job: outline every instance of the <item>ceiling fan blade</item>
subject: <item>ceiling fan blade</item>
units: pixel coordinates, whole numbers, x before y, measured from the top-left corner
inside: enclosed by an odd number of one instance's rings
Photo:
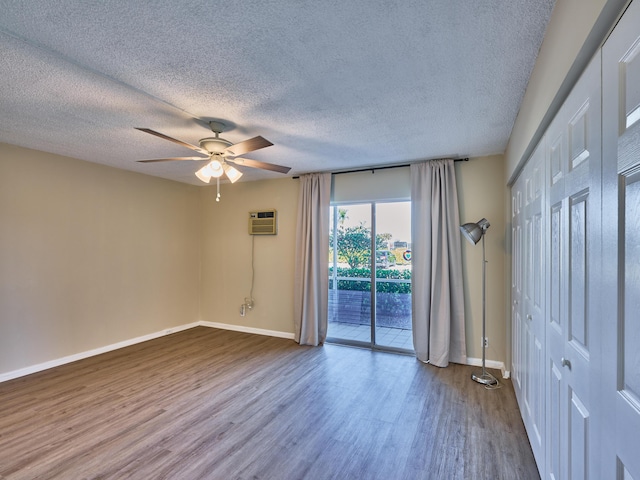
[[[233,159],[226,159],[238,165],[267,170],[285,174],[289,172],[291,168],[274,164],[254,160],[245,158],[237,158]]]
[[[170,161],[187,161],[209,160],[209,158],[207,157],[167,157],[169,158],[153,159],[143,160],[139,160],[136,162],[145,163],[161,162]]]
[[[252,138],[230,146],[225,149],[225,152],[227,152],[234,156],[243,155],[243,154],[273,145],[271,142],[260,136]]]
[[[134,127],[138,130],[164,139],[185,147],[206,155],[210,154],[205,150],[201,148],[196,146],[176,139],[155,131],[150,129],[142,128]]]

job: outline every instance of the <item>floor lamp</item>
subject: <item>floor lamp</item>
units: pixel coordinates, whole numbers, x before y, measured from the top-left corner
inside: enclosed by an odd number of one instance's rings
[[[498,381],[495,377],[486,371],[486,354],[485,356],[486,346],[485,342],[486,336],[486,269],[485,242],[484,238],[487,230],[491,224],[484,218],[475,223],[467,223],[461,226],[460,229],[465,238],[475,246],[481,238],[482,240],[483,261],[482,276],[482,367],[482,371],[480,375],[473,373],[471,377],[476,382],[486,385],[497,385]]]

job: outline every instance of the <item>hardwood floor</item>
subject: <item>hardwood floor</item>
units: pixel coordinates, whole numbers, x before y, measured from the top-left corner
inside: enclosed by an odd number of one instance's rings
[[[412,357],[330,345],[319,348],[302,347],[289,340],[199,327],[0,384],[0,478],[7,479],[296,479],[539,479],[510,381],[502,381],[503,388],[491,391],[470,380],[471,367],[456,365],[441,369],[420,363]]]

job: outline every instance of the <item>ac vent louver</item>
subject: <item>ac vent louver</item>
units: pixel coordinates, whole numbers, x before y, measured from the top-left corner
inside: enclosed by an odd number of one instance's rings
[[[249,235],[277,235],[277,214],[276,210],[262,210],[264,211],[250,212],[249,215]]]

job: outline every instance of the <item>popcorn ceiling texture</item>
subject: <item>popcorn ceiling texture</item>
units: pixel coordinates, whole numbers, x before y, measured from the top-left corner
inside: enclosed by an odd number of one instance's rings
[[[481,156],[504,152],[555,1],[551,0],[403,0],[304,1],[282,0],[207,1],[47,0],[35,2],[0,0],[0,141],[193,184],[201,184],[193,174],[202,162],[136,163],[140,159],[193,155],[190,150],[133,129],[142,126],[194,144],[211,133],[205,122],[216,118],[230,125],[222,136],[235,143],[260,134],[276,145],[248,154],[249,158],[293,167],[290,174],[396,164],[446,156]],[[277,173],[245,168],[243,180],[279,177]]]

